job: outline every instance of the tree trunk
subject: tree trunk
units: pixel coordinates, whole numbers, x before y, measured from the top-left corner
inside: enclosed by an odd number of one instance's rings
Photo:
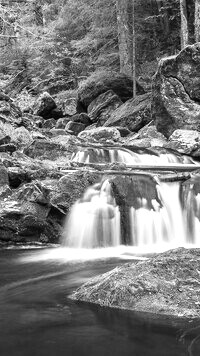
[[[195,0],[195,40],[196,42],[200,42],[200,0]]]
[[[119,54],[120,58],[120,72],[125,74],[131,77],[132,75],[132,32],[130,26],[130,16],[129,12],[130,8],[130,4],[131,0],[116,0],[117,15],[118,31]]]
[[[187,11],[186,0],[180,0],[180,5],[181,23],[181,49],[185,48],[188,44],[188,28]]]
[[[135,6],[134,1],[136,0],[131,0],[133,1],[132,6],[132,69],[133,87],[133,98],[137,97],[136,96],[136,42],[135,25]]]
[[[120,60],[120,72],[125,74],[128,76],[133,78],[134,85],[133,86],[133,96],[135,96],[135,41],[134,18],[134,0],[116,0],[118,31],[119,54]]]

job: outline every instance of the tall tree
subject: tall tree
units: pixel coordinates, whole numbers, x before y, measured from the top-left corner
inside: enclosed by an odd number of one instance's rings
[[[120,60],[120,72],[125,74],[133,78],[134,85],[133,86],[133,98],[135,95],[135,41],[134,18],[134,0],[116,0],[118,31],[119,54]]]
[[[188,44],[188,36],[189,38],[188,30],[188,26],[187,9],[187,5],[186,0],[180,0],[180,5],[181,23],[181,47],[182,49],[186,47]]]
[[[195,0],[195,40],[196,42],[200,42],[200,0]]]

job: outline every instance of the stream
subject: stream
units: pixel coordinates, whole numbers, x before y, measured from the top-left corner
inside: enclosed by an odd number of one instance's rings
[[[200,328],[196,322],[192,322],[182,319],[175,319],[101,307],[84,303],[77,303],[68,298],[71,292],[92,277],[110,270],[117,265],[127,262],[129,258],[113,257],[104,257],[91,260],[80,260],[52,258],[47,257],[57,249],[0,249],[0,339],[0,356],[67,356],[122,356],[182,356],[189,355],[196,356],[200,355],[200,343],[198,337],[200,333]]]

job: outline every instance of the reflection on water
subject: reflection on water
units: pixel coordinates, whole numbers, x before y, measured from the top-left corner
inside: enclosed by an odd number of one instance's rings
[[[114,355],[121,356],[181,356],[189,355],[188,350],[195,356],[200,355],[199,339],[195,339],[200,332],[196,324],[183,321],[169,320],[165,318],[153,318],[147,315],[134,313],[127,311],[109,309],[83,303],[76,303],[68,299],[68,295],[75,289],[90,278],[113,268],[124,261],[118,258],[101,258],[101,260],[68,262],[49,259],[37,261],[33,258],[38,255],[38,251],[8,250],[1,250],[0,255],[0,333],[1,337],[0,350],[0,356],[65,356],[110,356]]]

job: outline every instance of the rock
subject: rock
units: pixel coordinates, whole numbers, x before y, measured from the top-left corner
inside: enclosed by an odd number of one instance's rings
[[[12,153],[16,151],[17,149],[16,145],[12,143],[8,144],[2,145],[0,147],[0,152],[8,152]]]
[[[109,128],[103,127],[99,128],[89,130],[85,130],[81,132],[78,136],[79,138],[91,141],[96,141],[100,142],[110,140],[116,141],[120,140],[121,137],[119,131],[114,127]]]
[[[57,120],[55,128],[58,129],[65,129],[66,126],[69,121],[71,121],[71,118],[67,117],[62,117],[64,118],[61,118]]]
[[[56,104],[53,98],[46,92],[45,92],[39,96],[34,105],[34,115],[41,116],[45,119],[51,118],[50,117],[51,111],[56,108]]]
[[[78,122],[71,121],[66,125],[65,130],[70,131],[72,134],[77,135],[86,128],[86,125],[82,123]]]
[[[193,130],[194,128],[198,131],[200,131],[200,70],[200,43],[195,44],[187,47],[181,51],[178,55],[162,59],[159,64],[158,70],[153,81],[152,106],[152,118],[155,120],[158,131],[162,132],[167,138],[177,129],[182,129]]]
[[[71,98],[65,99],[62,104],[62,107],[63,115],[66,116],[68,115],[71,116],[75,115],[77,112],[77,98],[73,97]]]
[[[141,262],[135,263],[127,263],[112,270],[104,274],[91,279],[70,296],[76,300],[98,304],[105,307],[110,307],[157,314],[178,317],[185,317],[191,319],[200,317],[199,300],[200,286],[198,273],[200,266],[200,253],[199,249],[192,249],[188,250],[181,247],[180,249],[168,251],[157,256]]]
[[[137,134],[133,134],[128,136],[124,141],[127,145],[134,144],[134,141],[136,146],[140,145],[140,147],[151,147],[158,146],[162,147],[166,145],[167,144],[167,140],[165,136],[157,130],[156,126],[154,125],[148,126],[150,125],[147,125],[143,127],[143,128],[139,130]]]
[[[12,138],[8,135],[4,135],[3,133],[1,134],[0,132],[0,145],[4,145],[10,143],[11,139]]]
[[[86,109],[95,98],[111,89],[123,102],[133,97],[133,84],[132,79],[123,74],[118,73],[109,71],[108,72],[104,71],[106,72],[101,72],[95,73],[89,77],[86,81],[82,82],[78,90],[78,100],[79,104],[83,106]],[[137,84],[137,94],[143,94],[144,90]]]
[[[25,170],[20,168],[21,167],[8,167],[7,171],[8,173],[9,181],[9,185],[10,187],[15,189],[19,187],[20,185],[28,180],[28,178]]]
[[[66,139],[63,143],[62,136],[55,137],[57,140],[35,140],[29,147],[24,150],[25,155],[26,155],[32,158],[37,158],[55,161],[56,160],[66,162],[64,163],[68,162],[71,157],[72,153],[77,151],[76,150],[78,149],[75,143],[70,137],[69,135],[66,135]]]
[[[33,141],[32,137],[28,130],[24,127],[22,126],[20,127],[15,129],[14,134],[14,136],[12,138],[12,143],[14,143],[21,146],[26,146],[32,143]]]
[[[63,129],[58,129],[54,128],[49,131],[49,132],[53,137],[67,135],[69,134]]]
[[[196,157],[200,156],[200,132],[199,132],[195,130],[184,130],[178,129],[180,130],[175,130],[171,136],[170,137],[168,142],[165,146],[165,147],[170,148],[176,150],[181,153],[182,153]]]
[[[0,121],[4,123],[11,123],[12,125],[17,124],[17,125],[21,124],[22,120],[22,115],[21,111],[15,103],[9,98],[8,100],[4,100],[0,99]]]
[[[58,119],[63,117],[64,116],[62,110],[58,108],[56,108],[52,110],[49,114],[50,117],[56,120],[58,120]]]
[[[51,129],[55,127],[56,125],[56,120],[53,118],[45,120],[42,126],[43,129]]]
[[[121,137],[125,137],[131,134],[131,132],[128,128],[119,126],[116,127],[117,129],[120,133]]]
[[[9,183],[8,173],[6,167],[5,169],[4,165],[0,164],[0,186],[8,185]]]
[[[22,119],[22,124],[26,129],[31,130],[38,128],[42,128],[44,122],[45,122],[43,118],[40,116],[33,115],[29,113],[25,113],[27,114],[23,114]]]
[[[80,199],[87,188],[98,181],[99,181],[99,177],[98,173],[94,172],[86,172],[80,170],[73,173],[66,174],[66,175],[60,178],[59,182],[56,183],[57,190],[53,189],[49,195],[51,205],[65,215],[69,211],[74,203],[79,199]]]
[[[5,201],[0,201],[0,223],[1,237],[1,241],[11,242],[22,242],[39,241],[41,235],[45,230],[47,224],[46,220],[49,212],[49,208],[38,204],[34,203],[19,201],[15,201],[10,199]],[[51,236],[49,236],[49,240],[51,240]]]
[[[151,107],[150,94],[145,94],[139,96],[134,99],[129,100],[114,111],[111,115],[109,119],[105,122],[104,126],[108,127],[111,126],[119,126],[128,128],[131,131],[137,131],[139,130],[149,122],[151,121],[151,116],[150,111]]]
[[[98,122],[99,126],[102,126],[109,118],[112,112],[116,109],[123,104],[120,98],[111,90],[108,91],[100,95],[92,101],[88,107],[87,111],[90,118],[92,122]]]
[[[71,121],[76,122],[78,122],[84,124],[86,126],[90,125],[92,123],[89,116],[85,113],[79,113],[81,114],[77,114],[71,117]]]

